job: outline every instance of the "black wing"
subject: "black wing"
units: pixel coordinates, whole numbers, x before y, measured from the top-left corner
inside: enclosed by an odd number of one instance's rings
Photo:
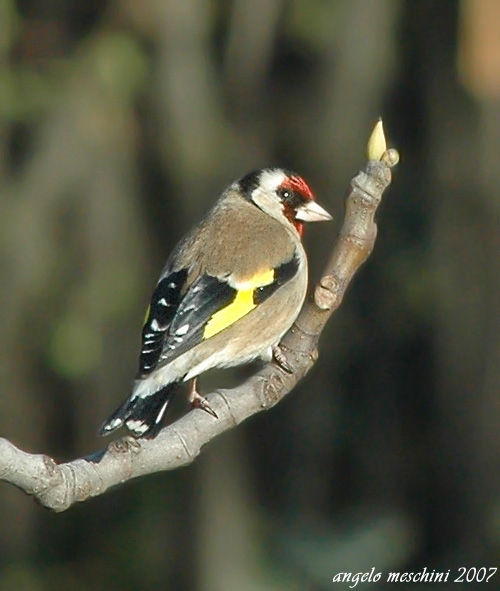
[[[238,292],[225,281],[209,275],[201,275],[190,286],[177,309],[176,313],[165,339],[161,359],[162,363],[167,363],[198,344],[204,340],[204,331],[207,324],[216,313],[225,308],[233,302]]]
[[[226,283],[208,275],[198,277],[183,296],[181,295],[187,278],[187,269],[172,273],[160,281],[153,294],[147,318],[142,331],[142,346],[137,377],[144,378],[158,367],[173,359],[202,340],[203,326],[215,312],[227,305],[234,296],[235,290]]]
[[[231,325],[266,300],[281,286],[295,276],[299,265],[298,259],[295,257],[272,271],[273,279],[264,285],[257,284],[240,292],[224,280],[208,275],[201,275],[192,283],[182,298],[180,294],[187,275],[187,271],[180,271],[162,280],[154,292],[149,315],[143,330],[143,348],[141,354],[139,377],[145,377],[160,365],[164,365],[198,344]],[[210,325],[215,320],[218,326]]]
[[[153,294],[145,323],[142,332],[142,347],[140,355],[138,377],[144,377],[155,369],[162,353],[165,337],[181,301],[181,294],[187,278],[187,270],[183,269],[168,275],[159,282]]]

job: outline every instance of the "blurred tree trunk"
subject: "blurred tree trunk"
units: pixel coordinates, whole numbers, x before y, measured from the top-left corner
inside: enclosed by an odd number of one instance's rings
[[[198,590],[203,591],[250,591],[262,588],[258,581],[262,575],[259,568],[259,553],[262,548],[262,536],[258,519],[261,514],[253,494],[253,485],[247,460],[248,456],[241,433],[231,432],[216,441],[201,459],[198,477],[200,483],[198,496],[197,528],[195,534],[195,541],[198,570]]]
[[[440,14],[442,21],[437,21],[433,3],[427,3],[426,22],[435,22],[428,31],[433,52],[425,54],[431,73],[428,91],[431,175],[429,191],[435,209],[430,262],[434,269],[437,309],[436,359],[437,365],[437,419],[435,425],[435,455],[431,506],[440,509],[430,513],[430,526],[436,546],[442,550],[458,545],[455,560],[473,562],[485,555],[488,531],[500,482],[499,435],[498,429],[500,370],[500,264],[498,253],[500,238],[500,170],[497,147],[500,141],[500,82],[498,78],[500,19],[498,3],[482,0],[462,1],[460,37],[463,78],[473,95],[479,98],[478,108],[474,110],[472,100],[454,82],[451,73],[456,69],[455,32],[456,4],[448,2],[448,11]],[[487,61],[494,65],[495,72],[488,71]],[[494,85],[487,77],[496,77]]]
[[[2,395],[0,399],[1,434],[40,452],[55,450],[71,456],[71,449],[80,454],[95,447],[95,430],[116,397],[113,392],[120,382],[109,370],[109,364],[122,354],[124,320],[136,304],[145,267],[143,249],[147,244],[132,195],[134,191],[134,125],[130,115],[130,101],[141,73],[140,57],[126,38],[97,32],[73,57],[73,67],[55,104],[35,130],[32,152],[16,175],[5,175],[1,188],[0,215],[2,226],[2,254],[5,258],[1,273],[0,303],[4,320],[0,337],[2,356]],[[34,550],[37,507],[8,492],[0,508],[2,522],[15,515],[16,528],[3,528],[0,534],[1,558],[16,561],[24,561]],[[132,372],[122,375],[122,385],[132,380]],[[66,386],[73,382],[74,390]],[[54,424],[63,427],[52,430]]]

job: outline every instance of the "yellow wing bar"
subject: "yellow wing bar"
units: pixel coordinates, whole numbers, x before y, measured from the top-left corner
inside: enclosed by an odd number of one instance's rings
[[[207,339],[217,334],[230,326],[253,310],[257,305],[254,301],[254,293],[255,289],[269,285],[273,283],[275,276],[275,270],[271,269],[254,275],[251,279],[241,283],[240,288],[236,290],[236,294],[232,302],[214,314],[212,316],[205,326],[203,334],[203,340]]]

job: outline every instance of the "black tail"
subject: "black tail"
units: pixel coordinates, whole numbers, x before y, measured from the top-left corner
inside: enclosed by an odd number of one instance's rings
[[[178,383],[173,383],[146,397],[137,397],[127,399],[108,419],[101,427],[98,432],[98,436],[106,436],[125,425],[130,432],[136,437],[146,437],[151,438],[155,437],[163,425],[163,419],[166,409],[176,393]]]

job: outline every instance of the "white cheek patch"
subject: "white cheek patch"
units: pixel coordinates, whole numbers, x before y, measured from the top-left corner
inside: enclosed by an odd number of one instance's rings
[[[258,188],[252,194],[252,199],[255,204],[263,211],[275,217],[282,214],[283,210],[283,206],[277,197],[275,193],[265,193],[262,189]]]
[[[263,211],[267,213],[276,219],[281,219],[283,212],[283,204],[278,196],[276,191],[283,183],[287,177],[284,171],[279,169],[263,170],[259,180],[259,185],[251,194],[252,201]]]

